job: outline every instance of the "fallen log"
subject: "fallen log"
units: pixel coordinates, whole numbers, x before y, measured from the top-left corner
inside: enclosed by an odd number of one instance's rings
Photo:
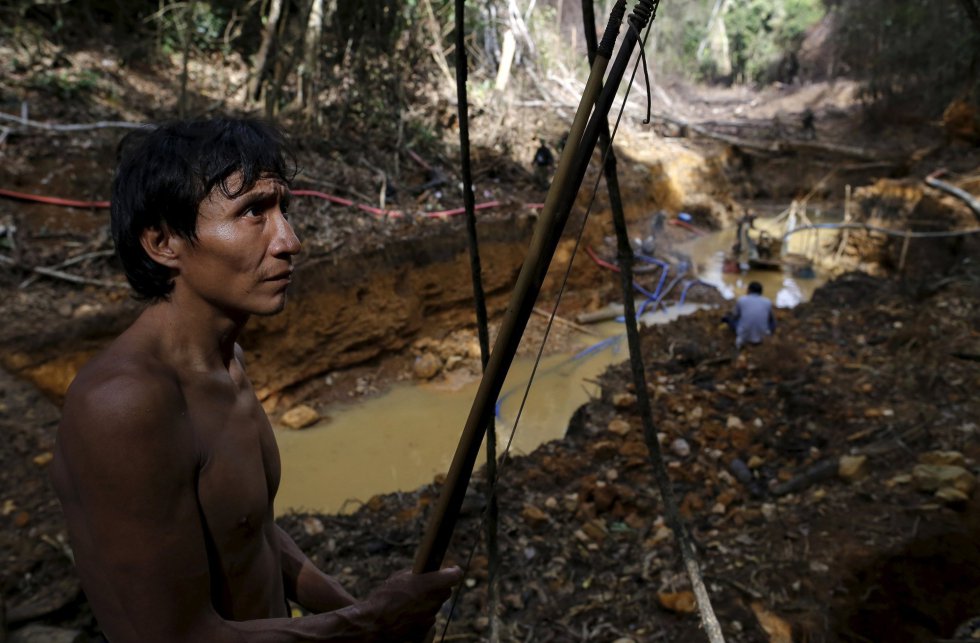
[[[881,154],[865,148],[810,140],[794,140],[782,139],[770,141],[751,139],[715,132],[700,124],[696,124],[660,113],[654,113],[653,119],[667,123],[686,131],[696,133],[704,137],[716,140],[742,148],[774,154],[782,154],[792,151],[804,151],[822,153],[828,153],[867,161],[886,162],[886,158]],[[897,164],[898,160],[892,163]]]

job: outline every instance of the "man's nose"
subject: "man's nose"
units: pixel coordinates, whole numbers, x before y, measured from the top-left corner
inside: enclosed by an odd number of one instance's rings
[[[291,225],[281,212],[275,217],[276,223],[276,232],[271,250],[273,255],[277,256],[284,255],[295,255],[299,253],[301,249],[301,243],[294,231]]]

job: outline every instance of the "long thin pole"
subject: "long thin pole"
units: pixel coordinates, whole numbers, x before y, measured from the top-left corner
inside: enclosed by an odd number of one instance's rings
[[[451,466],[417,553],[414,568],[417,573],[436,570],[440,567],[454,529],[465,492],[487,427],[493,416],[495,403],[542,284],[579,186],[595,145],[597,134],[588,140],[589,116],[594,104],[598,113],[597,91],[602,85],[602,77],[612,52],[625,9],[625,0],[618,0],[603,37],[601,46],[577,112],[535,231],[528,254],[519,275],[485,372],[467,420]],[[621,68],[617,77],[611,72],[607,84],[618,85],[637,40],[629,32],[612,69]],[[640,8],[645,5],[652,7],[650,0],[641,0],[630,20],[642,30],[651,12]],[[604,119],[612,102],[610,98],[605,104]],[[625,55],[626,62],[618,64]]]
[[[460,151],[464,206],[476,316],[482,367],[486,369],[490,354],[488,316],[482,280],[482,273],[476,221],[471,166],[467,91],[468,61],[465,42],[465,0],[455,0],[455,34],[456,74]],[[491,643],[499,641],[497,606],[499,602],[499,588],[495,581],[499,567],[498,526],[498,500],[496,494],[489,494],[485,529],[488,563],[488,591],[487,612],[489,620],[489,639]],[[495,480],[497,475],[497,443],[494,422],[492,418],[486,432],[486,472],[488,480]]]
[[[681,517],[670,479],[667,472],[653,419],[647,386],[633,293],[633,251],[629,239],[624,209],[619,188],[615,154],[612,149],[608,124],[604,122],[599,127],[599,143],[605,159],[604,174],[609,194],[613,223],[616,234],[621,283],[624,299],[624,312],[634,389],[643,425],[645,442],[664,505],[668,523],[674,534],[697,601],[703,627],[711,643],[724,643],[722,631],[712,606],[700,569],[698,560]],[[596,50],[595,36],[591,29],[594,22],[592,0],[581,0],[587,46],[591,58]]]

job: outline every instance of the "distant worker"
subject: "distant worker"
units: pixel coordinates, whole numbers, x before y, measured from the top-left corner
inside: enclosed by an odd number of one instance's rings
[[[754,212],[748,211],[743,217],[739,219],[736,232],[736,240],[732,248],[733,260],[744,269],[748,269],[748,264],[742,260],[743,251],[747,252],[749,259],[758,259],[758,251],[755,243],[749,234],[749,230],[754,228],[754,222],[757,217]]]
[[[763,287],[759,282],[753,281],[748,285],[748,294],[739,297],[732,312],[722,320],[734,329],[736,336],[736,350],[740,349],[746,344],[760,344],[766,336],[770,335],[774,332],[776,324],[771,301],[762,296]]]
[[[657,242],[662,236],[666,214],[664,211],[660,210],[650,220],[648,224],[648,235],[641,241],[640,248],[641,252],[646,255],[652,257],[656,255],[657,251]]]
[[[536,151],[532,161],[535,182],[540,189],[547,189],[549,185],[551,176],[551,172],[555,162],[553,153],[545,143],[543,139],[539,139],[539,146]]]
[[[804,139],[808,139],[811,140],[816,138],[815,119],[815,114],[811,108],[807,107],[802,113],[801,118],[802,134]]]

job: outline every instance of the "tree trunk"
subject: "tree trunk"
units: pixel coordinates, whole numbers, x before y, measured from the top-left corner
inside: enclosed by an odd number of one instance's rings
[[[320,47],[323,27],[324,9],[324,0],[312,0],[303,42],[303,62],[299,70],[298,87],[296,102],[297,106],[302,108],[311,124],[315,124],[318,85],[317,81],[319,69]]]
[[[269,66],[269,56],[276,44],[277,27],[282,10],[283,4],[282,0],[271,0],[260,47],[253,60],[252,73],[248,88],[247,101],[257,101],[260,96],[262,84]]]
[[[439,22],[432,7],[430,0],[422,0],[422,7],[425,12],[426,22],[433,42],[430,49],[433,59],[450,85],[455,85],[455,78],[450,70],[443,51],[442,36],[442,26]]]
[[[719,78],[730,76],[732,71],[728,37],[724,21],[724,14],[729,0],[716,0],[707,25],[705,35],[699,44],[697,51],[697,59],[699,63],[710,66],[712,75]]]
[[[188,105],[188,92],[187,88],[189,76],[189,63],[193,26],[193,20],[196,4],[193,0],[185,8],[186,13],[183,30],[183,57],[178,106],[178,110],[179,118],[183,119],[187,117]]]
[[[960,0],[960,4],[966,13],[974,28],[980,34],[980,3],[976,0]]]

